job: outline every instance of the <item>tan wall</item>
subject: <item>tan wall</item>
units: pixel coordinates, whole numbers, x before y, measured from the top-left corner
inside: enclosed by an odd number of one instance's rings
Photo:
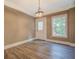
[[[46,16],[47,18],[47,38],[51,39],[51,40],[64,41],[70,42],[74,43],[75,41],[75,8],[71,8],[71,9],[64,11],[55,13],[55,14],[48,15]],[[67,14],[68,16],[68,38],[64,38],[54,37],[52,36],[52,32],[51,27],[52,29],[51,24],[51,17],[55,16],[56,15],[61,15],[62,14]]]
[[[4,32],[4,36],[5,40],[4,38],[5,44],[6,45],[10,44],[20,41],[27,40],[29,36],[33,36],[34,38],[34,18],[19,11],[13,9],[5,6],[4,11],[4,30],[5,28]]]

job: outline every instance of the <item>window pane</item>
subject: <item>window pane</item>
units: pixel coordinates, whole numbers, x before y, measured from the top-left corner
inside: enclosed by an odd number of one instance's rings
[[[63,37],[67,37],[67,14],[63,14],[65,15],[60,15],[52,17],[52,35],[54,36]]]
[[[38,30],[43,30],[43,21],[38,21]]]

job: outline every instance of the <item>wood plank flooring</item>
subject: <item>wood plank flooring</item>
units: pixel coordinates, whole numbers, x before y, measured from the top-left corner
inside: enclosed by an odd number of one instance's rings
[[[11,48],[4,51],[5,56],[3,57],[6,59],[75,59],[75,47],[73,47],[65,45],[54,43],[49,42],[40,40],[34,40],[34,41],[23,44],[16,47]]]

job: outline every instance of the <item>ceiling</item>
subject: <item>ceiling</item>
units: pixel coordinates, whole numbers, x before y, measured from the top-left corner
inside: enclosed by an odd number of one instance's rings
[[[40,7],[41,5],[41,10],[45,11],[44,12],[44,16],[45,15],[53,13],[60,11],[66,10],[75,6],[75,0],[41,0],[41,4]],[[37,11],[38,7],[38,0],[5,0],[4,4],[9,7],[16,9],[25,13],[32,16],[35,16],[35,12]]]

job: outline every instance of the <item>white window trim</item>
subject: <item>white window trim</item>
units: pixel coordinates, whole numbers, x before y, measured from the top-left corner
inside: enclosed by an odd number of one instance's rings
[[[67,38],[68,36],[68,25],[67,27],[68,21],[67,23],[68,19],[67,21],[68,17],[67,19],[67,14],[63,14],[61,15],[57,15],[52,17],[52,22],[51,20],[52,24],[51,22],[52,26],[52,36],[55,37]],[[65,28],[66,26],[65,30],[66,28],[65,32],[65,35],[61,36],[60,35],[55,33],[53,27],[54,29],[54,25],[53,22],[55,17],[64,17],[62,16],[66,16],[66,23],[65,21],[66,25]]]

